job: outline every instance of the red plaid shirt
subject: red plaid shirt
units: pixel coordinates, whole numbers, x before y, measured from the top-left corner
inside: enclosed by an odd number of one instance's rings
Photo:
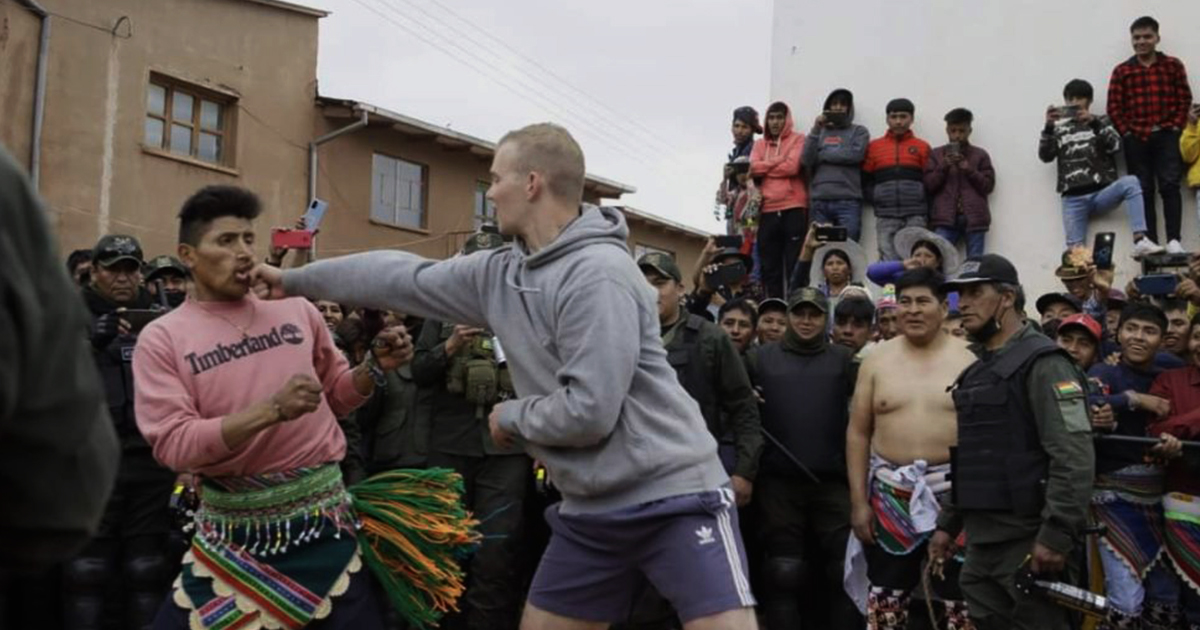
[[[1150,66],[1143,66],[1135,56],[1115,67],[1110,78],[1107,101],[1107,113],[1120,133],[1125,135],[1130,133],[1147,140],[1154,127],[1182,129],[1186,126],[1192,95],[1189,85],[1184,64],[1178,59],[1159,52],[1156,61]]]

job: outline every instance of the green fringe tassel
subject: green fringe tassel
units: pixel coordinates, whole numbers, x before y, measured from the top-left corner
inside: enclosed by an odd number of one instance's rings
[[[363,558],[382,584],[394,607],[411,624],[420,630],[435,626],[443,615],[457,608],[457,601],[464,589],[463,572],[459,562],[478,546],[480,535],[475,529],[478,523],[462,505],[463,482],[461,476],[449,468],[396,470],[380,473],[349,488],[354,508],[362,524],[358,539]]]

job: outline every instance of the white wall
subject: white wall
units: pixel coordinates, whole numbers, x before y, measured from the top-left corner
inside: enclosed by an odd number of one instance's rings
[[[909,97],[916,105],[915,133],[935,146],[946,143],[942,116],[953,107],[966,107],[975,113],[973,143],[988,150],[997,169],[997,187],[991,198],[993,221],[986,249],[1007,256],[1016,264],[1031,302],[1041,292],[1062,289],[1053,276],[1064,242],[1055,166],[1041,163],[1035,154],[1047,104],[1061,103],[1062,88],[1069,79],[1082,78],[1093,84],[1097,95],[1091,111],[1104,111],[1108,79],[1114,65],[1132,55],[1128,27],[1139,15],[1152,15],[1162,24],[1160,50],[1182,59],[1196,77],[1200,72],[1200,2],[1193,0],[924,0],[915,3],[890,0],[847,0],[827,2],[775,0],[773,23],[771,97],[790,104],[799,130],[807,132],[830,90],[842,86],[854,91],[858,123],[868,126],[874,139],[886,131],[884,107],[892,97]],[[1118,287],[1139,273],[1128,255],[1131,242],[1123,205],[1092,225],[1087,244],[1096,231],[1117,231]],[[1183,209],[1184,246],[1190,251],[1200,249],[1195,194],[1185,189]],[[875,256],[872,211],[865,209],[864,246]],[[1164,241],[1161,199],[1157,200],[1159,238]]]

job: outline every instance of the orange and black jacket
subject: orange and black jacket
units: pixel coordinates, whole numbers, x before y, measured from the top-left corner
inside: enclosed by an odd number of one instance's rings
[[[885,135],[872,141],[869,145],[863,165],[864,181],[863,189],[866,199],[874,205],[876,217],[901,218],[912,216],[924,216],[928,214],[928,205],[923,180],[924,167],[929,157],[930,145],[917,137],[910,131],[898,137],[889,130]]]

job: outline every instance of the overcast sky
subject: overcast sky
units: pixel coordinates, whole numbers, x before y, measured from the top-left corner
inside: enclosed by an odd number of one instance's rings
[[[494,142],[506,131],[533,122],[552,120],[568,127],[584,149],[589,173],[636,186],[638,193],[621,198],[627,204],[713,233],[721,228],[713,218],[713,198],[723,161],[731,146],[729,126],[732,109],[745,103],[764,111],[769,89],[771,0],[609,0],[601,3],[576,0],[298,0],[332,12],[320,25],[319,83],[321,95],[360,100]]]

